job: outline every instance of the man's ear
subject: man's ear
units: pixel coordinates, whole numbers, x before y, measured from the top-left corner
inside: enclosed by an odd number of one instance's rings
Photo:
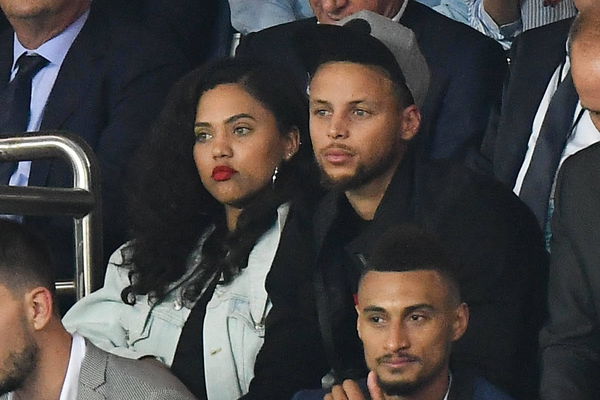
[[[452,341],[455,341],[461,338],[465,333],[468,326],[469,316],[469,309],[467,303],[461,303],[457,308],[455,312],[455,318],[452,325]]]
[[[294,126],[290,131],[286,133],[286,139],[284,153],[284,157],[283,157],[285,161],[289,161],[298,151],[300,146],[300,136],[299,129]]]
[[[32,328],[36,331],[43,330],[48,324],[54,316],[54,309],[53,296],[49,289],[42,287],[36,287],[28,292],[25,296],[26,311],[29,322],[30,321]]]
[[[401,111],[402,115],[402,123],[401,130],[402,128],[401,138],[406,141],[411,141],[418,132],[420,128],[421,120],[421,114],[419,109],[414,103]]]

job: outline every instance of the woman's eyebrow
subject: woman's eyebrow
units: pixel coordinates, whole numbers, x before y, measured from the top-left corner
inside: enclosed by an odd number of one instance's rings
[[[228,124],[236,121],[243,118],[248,118],[253,120],[257,120],[251,115],[246,113],[242,113],[231,116],[224,121]]]

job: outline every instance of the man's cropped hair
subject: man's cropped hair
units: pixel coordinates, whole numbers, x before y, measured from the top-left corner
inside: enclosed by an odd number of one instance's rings
[[[375,245],[361,277],[370,271],[381,272],[405,272],[423,270],[430,270],[438,272],[447,282],[451,289],[460,301],[460,286],[455,272],[458,266],[438,238],[413,225],[398,225],[390,228],[383,234]]]
[[[46,243],[42,238],[21,224],[11,221],[0,219],[0,283],[13,291],[21,291],[40,286],[45,287],[55,294],[54,270],[50,252]]]

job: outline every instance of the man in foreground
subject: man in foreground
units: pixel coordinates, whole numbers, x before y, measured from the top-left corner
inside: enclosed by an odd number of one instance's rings
[[[367,381],[356,382],[348,380],[341,385],[334,386],[332,392],[324,398],[330,400],[364,400],[369,393],[372,400],[431,400],[454,399],[507,400],[509,397],[475,374],[450,367],[450,355],[453,343],[461,337],[467,329],[469,317],[468,305],[461,300],[459,287],[454,275],[454,269],[444,250],[434,238],[413,227],[404,226],[392,228],[381,237],[359,281],[356,309],[358,314],[357,325],[358,334],[364,346],[364,355],[370,372]],[[297,400],[321,399],[319,392],[309,393],[298,395]]]
[[[40,239],[16,223],[0,220],[0,334],[0,400],[88,400],[95,399],[134,400],[165,399],[194,400],[193,396],[166,368],[150,360],[144,361],[125,359],[102,351],[77,334],[71,336],[63,327],[55,305],[54,281],[49,251]]]

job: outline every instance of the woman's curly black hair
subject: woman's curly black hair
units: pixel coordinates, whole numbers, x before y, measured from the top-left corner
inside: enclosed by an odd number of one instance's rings
[[[155,301],[163,300],[170,286],[181,279],[188,270],[188,259],[203,234],[215,227],[203,244],[200,264],[196,266],[193,278],[187,283],[184,291],[186,300],[193,301],[214,278],[221,279],[220,283],[228,283],[246,267],[249,254],[259,237],[270,228],[276,219],[278,206],[300,191],[311,191],[309,182],[313,182],[312,154],[307,129],[308,112],[305,95],[298,91],[284,72],[259,63],[235,59],[225,59],[190,72],[175,85],[168,97],[164,108],[146,141],[137,154],[132,165],[130,181],[129,210],[132,242],[124,250],[124,267],[130,268],[131,284],[120,293],[124,302],[131,304],[135,302],[135,295],[147,295]],[[262,191],[241,213],[235,231],[229,232],[226,225],[224,206],[214,199],[202,185],[193,157],[195,117],[199,100],[203,93],[219,85],[230,83],[238,83],[274,115],[280,132],[284,134],[294,128],[299,130],[302,144],[298,153],[290,160],[282,164],[275,184]]]

